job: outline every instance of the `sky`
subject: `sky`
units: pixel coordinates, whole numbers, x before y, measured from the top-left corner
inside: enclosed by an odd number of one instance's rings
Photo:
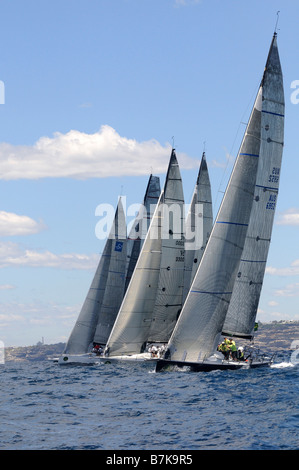
[[[185,202],[190,202],[202,154],[205,150],[211,180],[214,216],[217,211],[244,133],[245,127],[262,75],[277,19],[278,44],[283,71],[286,104],[285,139],[279,194],[265,279],[257,317],[259,321],[299,320],[299,186],[298,131],[299,109],[299,0],[289,0],[146,0],[0,0],[1,27],[0,32],[0,236],[0,339],[7,347],[66,341],[77,318],[94,274],[105,240],[97,238],[96,227],[99,220],[97,207],[103,203],[116,207],[120,194],[125,198],[128,224],[132,220],[131,205],[141,203],[150,173],[159,176],[163,187],[171,149],[174,144],[183,179]]]

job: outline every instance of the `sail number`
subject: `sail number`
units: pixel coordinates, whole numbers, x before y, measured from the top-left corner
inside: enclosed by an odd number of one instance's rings
[[[180,255],[178,256],[176,256],[176,261],[179,262],[184,262],[184,249],[182,249],[180,251]],[[184,246],[184,241],[182,240],[176,240],[176,244],[177,246],[181,246],[183,248]]]
[[[180,250],[180,256],[176,256],[176,261],[180,262],[184,262],[184,252],[185,254],[184,250]]]
[[[279,180],[280,168],[274,167],[273,166],[272,173],[273,174],[269,175],[269,180],[267,180],[271,183],[278,183]]]
[[[266,209],[275,210],[276,203],[277,197],[276,193],[275,195],[270,195],[269,200],[266,206]]]
[[[280,168],[276,167],[273,167],[272,172],[269,176],[268,182],[271,183],[277,183],[279,182]],[[272,194],[270,196],[266,206],[266,209],[271,210],[275,210],[277,198],[277,194]]]

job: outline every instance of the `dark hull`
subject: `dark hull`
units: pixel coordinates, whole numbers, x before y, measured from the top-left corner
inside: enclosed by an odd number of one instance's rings
[[[210,372],[216,370],[233,370],[254,368],[271,366],[272,362],[271,360],[255,361],[248,361],[244,362],[238,361],[207,361],[197,362],[175,361],[160,359],[158,359],[156,365],[155,371],[157,372],[175,370],[188,370],[192,372]]]

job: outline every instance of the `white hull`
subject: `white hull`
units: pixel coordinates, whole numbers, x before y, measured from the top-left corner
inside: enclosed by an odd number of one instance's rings
[[[152,357],[150,353],[146,353],[133,355],[126,355],[110,357],[98,356],[89,352],[88,354],[76,355],[70,355],[66,354],[58,358],[57,362],[61,365],[93,365],[101,363],[107,364],[111,363],[126,362],[156,362],[157,359]]]

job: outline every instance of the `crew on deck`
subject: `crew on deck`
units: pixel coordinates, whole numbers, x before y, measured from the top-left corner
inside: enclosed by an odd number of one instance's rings
[[[102,355],[103,353],[103,348],[100,344],[96,343],[93,343],[93,347],[92,352],[96,354],[97,355]]]
[[[236,345],[234,340],[226,338],[224,338],[223,342],[219,344],[217,350],[223,354],[225,359],[227,360],[231,359],[235,361],[244,361],[244,356],[243,347],[240,347],[237,349]]]
[[[162,357],[163,353],[165,349],[165,347],[163,344],[159,346],[153,345],[152,345],[148,348],[148,352],[152,353],[151,354],[151,357],[159,358]]]

